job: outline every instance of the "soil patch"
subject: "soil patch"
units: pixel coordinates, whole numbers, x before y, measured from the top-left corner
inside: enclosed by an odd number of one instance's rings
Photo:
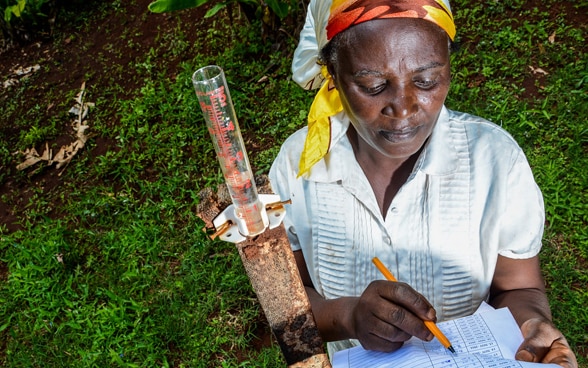
[[[75,135],[71,128],[68,111],[74,103],[73,99],[84,82],[88,93],[85,101],[113,101],[133,98],[134,91],[141,87],[146,71],[136,67],[136,63],[145,60],[145,56],[150,55],[166,77],[173,80],[180,71],[180,63],[194,59],[194,50],[164,55],[158,54],[160,42],[177,42],[172,36],[174,30],[181,29],[184,43],[192,46],[203,30],[210,28],[214,18],[204,19],[204,14],[213,4],[167,14],[154,14],[148,11],[148,4],[153,0],[111,1],[88,1],[82,8],[68,9],[64,11],[76,11],[82,14],[76,22],[56,22],[52,38],[44,34],[26,44],[16,46],[0,52],[0,106],[9,99],[14,98],[15,86],[26,84],[24,92],[16,98],[24,103],[13,111],[3,111],[0,120],[0,134],[16,145],[19,135],[31,127],[13,125],[16,117],[29,116],[31,108],[42,109],[45,123],[49,125],[52,118],[62,122],[47,146],[54,150],[75,140]],[[68,193],[59,187],[65,186],[63,171],[38,164],[35,169],[18,172],[15,168],[18,161],[16,156],[13,165],[4,168],[0,162],[0,173],[10,171],[11,175],[4,179],[0,176],[0,235],[3,230],[13,232],[20,229],[27,208],[36,195],[41,196],[48,202],[50,218],[58,218],[60,205]],[[92,136],[83,153],[90,162],[110,151],[118,150],[115,139],[101,136]],[[253,342],[253,349],[259,350],[272,344],[271,332],[265,318],[261,315],[254,327],[256,338]],[[0,261],[0,281],[6,281],[9,275],[7,265]],[[108,94],[104,93],[110,86],[112,79],[122,88]],[[107,121],[112,127],[120,123],[119,117],[113,114]],[[246,359],[249,354],[245,351],[235,351],[236,356]],[[45,148],[45,144],[35,148],[40,154]],[[31,73],[19,73],[30,68]],[[87,178],[87,185],[91,185],[91,178]],[[101,9],[89,11],[92,6]]]
[[[31,116],[30,109],[39,109],[44,111],[43,125],[55,120],[63,123],[57,124],[54,138],[47,145],[55,152],[62,146],[75,142],[75,135],[71,128],[68,111],[74,103],[73,99],[84,82],[87,90],[86,101],[131,99],[144,78],[135,64],[157,49],[160,42],[169,42],[171,31],[181,27],[187,43],[192,44],[200,34],[201,30],[209,27],[212,20],[203,18],[208,6],[166,14],[153,14],[146,9],[151,0],[88,2],[82,9],[78,3],[75,9],[65,7],[64,11],[76,11],[88,15],[79,18],[77,22],[56,22],[51,38],[44,34],[24,45],[17,45],[0,53],[0,104],[14,97],[15,88],[10,86],[23,84],[28,87],[17,98],[24,103],[15,111],[4,111],[0,123],[0,134],[15,143],[22,133],[30,127],[12,124],[16,117]],[[0,182],[0,222],[10,232],[20,229],[19,220],[34,193],[41,193],[52,201],[59,202],[59,196],[51,197],[51,193],[63,183],[61,171],[39,165],[37,169],[22,173],[15,170],[17,156],[10,167],[0,166],[1,171],[13,173],[10,178]],[[117,149],[113,139],[95,136],[88,144],[88,152],[91,159]],[[185,60],[191,60],[194,55],[189,52],[165,57],[164,69],[167,77],[172,78],[179,72],[178,64]],[[107,95],[103,92],[111,85],[113,79],[121,88]],[[108,124],[117,124],[119,118],[113,114]],[[35,148],[41,154],[46,149],[44,145]],[[101,10],[83,12],[92,6]],[[154,53],[153,58],[161,60],[163,56]],[[56,203],[50,207],[59,207]]]

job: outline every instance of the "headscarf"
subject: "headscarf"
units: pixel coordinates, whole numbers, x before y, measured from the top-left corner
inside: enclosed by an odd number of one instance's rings
[[[452,14],[447,0],[333,0],[327,11],[326,0],[315,0],[310,3],[305,28],[301,33],[301,42],[295,53],[293,65],[294,79],[305,88],[312,89],[322,81],[322,85],[311,106],[308,117],[308,132],[300,160],[298,177],[304,174],[327,154],[330,148],[331,136],[330,117],[340,113],[343,109],[339,95],[325,66],[318,67],[316,63],[320,50],[329,41],[338,34],[355,25],[374,19],[405,18],[415,18],[427,20],[437,25],[445,31],[452,41],[455,38],[456,30]],[[315,28],[310,31],[309,27]]]

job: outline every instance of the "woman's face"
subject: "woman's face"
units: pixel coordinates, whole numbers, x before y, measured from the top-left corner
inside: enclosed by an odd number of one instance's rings
[[[450,81],[450,69],[448,39],[445,33],[437,26],[426,20],[397,18],[368,21],[347,30],[348,42],[343,42],[337,54],[337,63],[328,66],[340,95],[344,107],[360,138],[360,149],[367,146],[361,144],[361,140],[368,144],[367,149],[373,149],[391,159],[405,159],[418,152],[431,133],[441,110],[448,92]]]

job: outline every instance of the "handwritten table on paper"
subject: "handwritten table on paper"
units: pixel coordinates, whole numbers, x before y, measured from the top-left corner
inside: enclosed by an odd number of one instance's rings
[[[508,308],[504,308],[496,310],[488,310],[469,316],[437,324],[451,342],[457,353],[453,354],[448,351],[435,339],[429,343],[413,338],[406,342],[402,348],[392,353],[384,353],[364,350],[361,346],[337,352],[334,356],[333,368],[381,367],[408,368],[496,368],[559,367],[555,365],[550,365],[521,362],[514,360],[514,356],[518,347],[523,340],[520,330]]]

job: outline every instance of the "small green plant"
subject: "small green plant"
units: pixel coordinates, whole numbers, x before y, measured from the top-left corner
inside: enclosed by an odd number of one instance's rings
[[[257,19],[262,21],[265,26],[269,27],[269,31],[273,33],[277,32],[279,25],[279,20],[283,19],[296,9],[295,3],[291,1],[277,0],[224,0],[217,3],[205,13],[205,18],[215,16],[221,10],[236,4],[239,6],[250,22]],[[211,2],[211,0],[156,0],[148,5],[149,10],[155,13],[169,12],[191,8],[198,7]]]
[[[60,137],[60,132],[70,132],[68,111],[80,85],[64,90],[62,83],[47,87],[37,76],[9,89],[0,89],[0,202],[16,214],[4,224],[0,222],[0,367],[286,367],[278,345],[272,338],[234,245],[206,238],[201,220],[196,217],[200,189],[223,185],[222,174],[192,86],[191,74],[202,66],[216,64],[224,68],[255,175],[266,174],[284,139],[304,125],[314,92],[302,90],[291,78],[290,67],[297,34],[284,21],[283,28],[291,35],[276,49],[259,34],[260,17],[249,23],[242,16],[228,22],[229,10],[236,15],[236,7],[228,7],[211,18],[195,20],[181,12],[159,17],[144,9],[143,16],[160,21],[154,42],[132,61],[120,63],[130,39],[136,48],[144,41],[132,26],[142,24],[125,11],[141,1],[104,1],[68,0],[98,5],[82,12],[64,7],[59,19],[64,24],[78,24],[69,45],[81,54],[90,53],[89,43],[76,44],[91,34],[106,38],[123,33],[125,40],[105,44],[93,57],[97,63],[87,82],[88,100],[96,103],[89,116],[92,134],[84,148],[62,172],[46,167],[37,174],[17,170],[14,152]],[[547,0],[537,13],[522,1],[456,0],[452,2],[462,49],[452,56],[453,81],[446,107],[482,116],[506,128],[523,147],[544,196],[548,219],[541,258],[554,320],[577,353],[580,368],[588,368],[588,336],[585,330],[588,299],[588,154],[588,62],[585,28],[565,18],[545,16],[545,8],[574,9],[582,3],[563,7],[564,2]],[[25,92],[35,87],[51,104],[28,99]],[[39,179],[61,176],[58,187]],[[545,70],[548,75],[534,73],[528,66]],[[206,0],[205,8],[224,0]],[[53,57],[41,67],[58,62]],[[555,43],[547,38],[555,32]]]
[[[205,17],[210,17],[215,15],[220,10],[233,3],[237,3],[246,5],[252,7],[263,6],[265,3],[278,17],[283,18],[287,16],[290,9],[290,3],[279,0],[260,1],[258,0],[226,0],[217,4],[206,13]],[[201,6],[211,1],[209,0],[156,0],[149,5],[149,10],[156,13],[167,12]]]
[[[48,32],[50,24],[56,15],[55,0],[0,0],[0,23],[4,37],[12,41],[21,39],[28,40],[35,32]]]

